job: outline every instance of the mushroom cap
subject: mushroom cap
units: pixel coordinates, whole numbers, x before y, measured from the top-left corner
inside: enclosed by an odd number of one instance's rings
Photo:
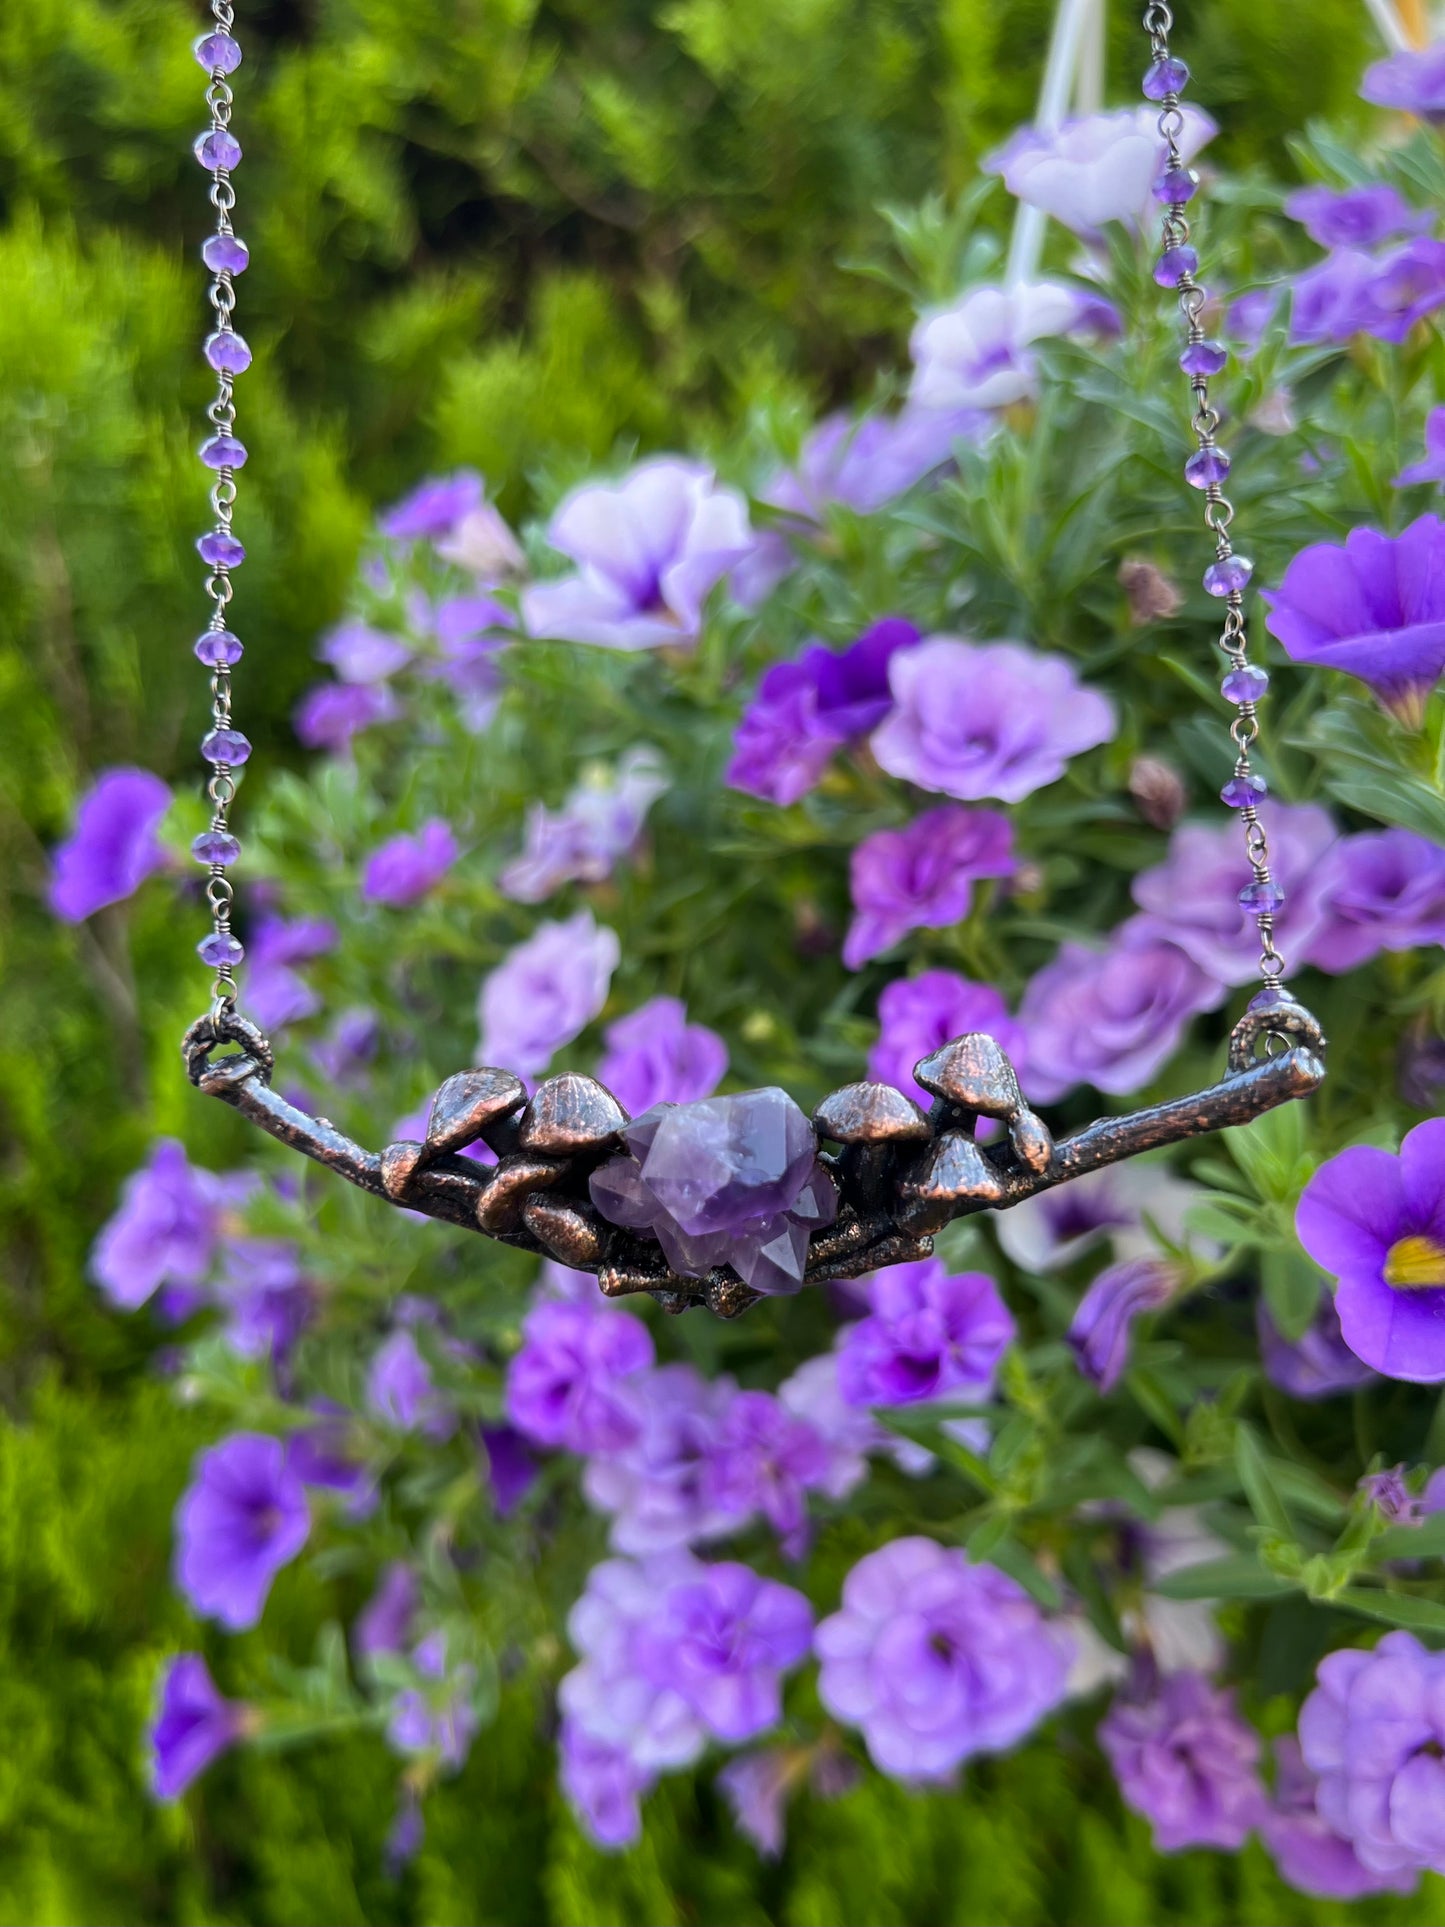
[[[999,1172],[971,1137],[961,1132],[947,1132],[939,1137],[901,1184],[900,1191],[905,1196],[921,1200],[951,1203],[974,1199],[997,1201],[1006,1195],[1007,1185]]]
[[[521,1116],[518,1142],[520,1150],[554,1157],[609,1147],[629,1118],[610,1092],[592,1078],[576,1073],[563,1073],[540,1084]]]
[[[526,1101],[526,1090],[520,1079],[509,1071],[490,1067],[479,1067],[458,1072],[445,1080],[433,1098],[426,1130],[426,1150],[429,1158],[456,1151],[476,1141],[489,1124],[520,1109]]]
[[[1025,1108],[1009,1122],[1009,1137],[1015,1154],[1026,1168],[1037,1175],[1046,1170],[1052,1158],[1054,1146],[1052,1134],[1042,1119],[1030,1109]]]
[[[914,1077],[923,1088],[959,1108],[985,1116],[1010,1119],[1024,1106],[1015,1069],[993,1037],[985,1033],[970,1033],[946,1043],[914,1067]]]
[[[813,1114],[813,1127],[819,1136],[846,1145],[893,1141],[925,1141],[931,1133],[927,1117],[913,1101],[888,1084],[864,1080],[843,1087],[826,1097]]]

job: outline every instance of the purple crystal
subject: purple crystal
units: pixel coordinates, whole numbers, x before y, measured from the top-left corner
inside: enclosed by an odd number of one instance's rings
[[[193,150],[199,163],[208,170],[228,170],[237,166],[242,158],[240,142],[226,128],[213,128],[197,137]]]
[[[226,31],[213,31],[198,38],[193,45],[193,54],[199,65],[208,73],[226,75],[235,71],[242,59],[242,49],[236,39]]]
[[[1229,473],[1230,463],[1228,455],[1222,450],[1212,445],[1199,448],[1186,462],[1184,469],[1185,478],[1192,486],[1201,489],[1223,482]]]
[[[240,660],[243,653],[243,646],[239,638],[227,629],[205,631],[194,643],[194,653],[198,660],[209,667],[230,667]]]
[[[1155,200],[1166,206],[1181,206],[1189,202],[1197,191],[1198,175],[1191,169],[1182,166],[1167,168],[1154,184],[1152,191]]]
[[[1256,774],[1234,776],[1226,783],[1221,792],[1221,799],[1228,807],[1243,809],[1251,806],[1267,793],[1267,785],[1264,779]]]
[[[1290,1001],[1288,992],[1279,984],[1266,984],[1248,1003],[1247,1010],[1251,1012],[1261,1010],[1274,1008],[1283,1003]]]
[[[252,745],[241,732],[228,728],[219,728],[211,731],[202,739],[201,754],[206,760],[218,765],[237,767],[245,764],[251,753]]]
[[[242,336],[229,328],[211,333],[206,339],[203,349],[206,360],[213,369],[220,373],[239,374],[249,367],[252,357],[250,348]]]
[[[1251,579],[1254,567],[1249,559],[1235,553],[1215,560],[1204,572],[1203,585],[1210,594],[1219,597],[1226,597],[1242,591]]]
[[[1279,885],[1271,880],[1252,882],[1239,892],[1238,901],[1245,910],[1258,915],[1276,913],[1285,903],[1285,893]]]
[[[1172,94],[1180,94],[1187,85],[1190,70],[1183,61],[1171,56],[1165,56],[1154,61],[1144,75],[1142,82],[1142,91],[1146,99],[1157,102],[1162,101]]]
[[[1188,276],[1193,276],[1197,271],[1199,264],[1198,252],[1191,244],[1180,244],[1165,249],[1154,266],[1153,277],[1160,286],[1168,288],[1176,287]]]
[[[742,1222],[786,1211],[805,1181],[816,1156],[816,1139],[805,1115],[783,1089],[773,1087],[667,1108],[651,1135],[642,1171],[649,1189],[685,1233],[703,1234],[736,1229]],[[631,1143],[631,1128],[623,1136]]]
[[[211,829],[198,834],[192,841],[191,852],[195,860],[205,865],[226,867],[237,861],[241,853],[241,846],[239,840],[227,832]]]
[[[1180,356],[1180,365],[1184,372],[1192,376],[1212,376],[1222,371],[1228,363],[1228,350],[1220,342],[1209,339],[1202,339],[1188,344]]]
[[[222,231],[207,237],[201,248],[201,256],[205,266],[214,273],[228,273],[234,276],[245,271],[249,263],[249,250],[244,241],[230,231]]]
[[[1265,694],[1269,685],[1269,675],[1264,669],[1246,663],[1230,670],[1221,681],[1221,692],[1227,700],[1239,704],[1255,703]]]
[[[244,948],[238,939],[228,932],[214,932],[197,944],[197,953],[206,964],[216,968],[227,966],[233,967],[241,962],[244,956]]]
[[[244,466],[248,458],[248,451],[240,440],[231,435],[219,434],[206,439],[198,451],[201,462],[210,469],[217,470],[228,468],[237,469]]]
[[[238,567],[245,559],[246,552],[241,541],[226,529],[215,529],[198,538],[196,547],[203,560],[212,567],[231,568]]]

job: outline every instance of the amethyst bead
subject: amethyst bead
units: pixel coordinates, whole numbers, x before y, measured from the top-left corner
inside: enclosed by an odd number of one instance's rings
[[[203,350],[206,360],[215,371],[234,375],[246,371],[252,360],[251,350],[242,336],[230,329],[215,331],[206,338]]]
[[[1244,776],[1237,775],[1229,780],[1221,791],[1221,799],[1228,807],[1243,809],[1251,806],[1267,793],[1267,783],[1257,773]]]
[[[230,435],[218,434],[207,439],[198,450],[200,461],[207,467],[214,470],[237,469],[244,466],[248,458],[248,451],[240,440]]]
[[[206,267],[216,274],[228,273],[234,276],[245,271],[249,263],[249,250],[245,242],[231,232],[223,231],[209,236],[201,246],[201,257]]]
[[[1267,692],[1270,679],[1266,671],[1254,665],[1243,664],[1227,672],[1221,683],[1221,692],[1228,701],[1240,704],[1255,703]]]
[[[1204,339],[1188,344],[1180,356],[1180,365],[1184,372],[1192,376],[1212,376],[1222,371],[1228,363],[1228,350],[1218,341]]]
[[[212,567],[229,568],[237,567],[244,561],[246,552],[241,541],[225,529],[216,529],[197,539],[196,547],[203,560]]]
[[[1241,592],[1250,581],[1253,571],[1252,561],[1242,556],[1233,554],[1218,559],[1205,570],[1202,584],[1210,594],[1222,598]]]
[[[252,746],[248,739],[239,731],[228,728],[219,728],[211,731],[202,739],[201,754],[206,760],[218,765],[236,767],[243,765],[250,757]]]
[[[236,70],[242,59],[242,47],[232,35],[224,31],[213,31],[198,38],[193,45],[193,54],[199,65],[208,73],[228,75]]]
[[[1230,460],[1226,452],[1212,445],[1201,448],[1188,458],[1184,467],[1185,478],[1191,486],[1201,489],[1223,482],[1229,473]]]
[[[197,944],[197,953],[206,964],[216,968],[233,967],[241,962],[244,957],[244,948],[240,941],[228,932],[214,932]]]
[[[207,830],[197,835],[193,840],[191,852],[196,861],[205,865],[225,867],[237,861],[241,853],[240,841],[228,833],[216,830]]]
[[[1197,271],[1199,264],[1197,250],[1190,244],[1182,244],[1165,249],[1154,267],[1153,277],[1160,286],[1168,288],[1176,287],[1188,276],[1193,276]]]
[[[1183,61],[1171,56],[1166,56],[1153,62],[1143,77],[1142,91],[1146,99],[1157,102],[1163,101],[1171,94],[1180,94],[1187,85],[1190,70]]]
[[[1238,901],[1245,910],[1258,915],[1275,913],[1282,908],[1285,901],[1285,892],[1276,882],[1270,880],[1254,882],[1246,886],[1239,892]]]
[[[239,638],[227,629],[205,631],[194,644],[194,653],[199,661],[211,668],[232,667],[243,655],[243,646]]]
[[[204,168],[214,171],[232,169],[238,165],[242,157],[240,142],[226,128],[214,128],[197,137],[193,149],[197,159]]]
[[[1274,1008],[1283,1003],[1290,1001],[1288,992],[1278,984],[1267,984],[1252,997],[1246,1007],[1251,1012]]]
[[[1198,174],[1191,169],[1182,167],[1168,167],[1154,184],[1152,191],[1154,199],[1165,206],[1183,206],[1192,199],[1198,187]]]

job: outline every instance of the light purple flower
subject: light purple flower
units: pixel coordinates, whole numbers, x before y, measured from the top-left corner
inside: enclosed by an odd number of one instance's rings
[[[487,728],[496,710],[503,686],[500,659],[516,626],[516,615],[507,605],[488,595],[459,595],[438,601],[431,617],[438,651],[421,666],[421,674],[429,680],[446,684],[457,699],[461,721],[470,732],[477,735]]]
[[[1314,1773],[1305,1765],[1298,1740],[1290,1735],[1275,1740],[1276,1778],[1273,1796],[1260,1821],[1260,1832],[1282,1878],[1298,1891],[1325,1899],[1352,1900],[1382,1892],[1412,1893],[1418,1883],[1418,1873],[1411,1868],[1382,1874],[1364,1866],[1349,1841],[1333,1831],[1319,1813],[1316,1805],[1318,1786]]]
[[[130,897],[149,876],[164,866],[165,857],[156,832],[172,801],[170,789],[155,774],[138,768],[122,767],[104,771],[79,799],[73,831],[55,848],[47,902],[53,913],[66,922],[79,923],[102,908]]]
[[[482,501],[455,520],[449,532],[437,542],[437,552],[442,559],[470,572],[483,581],[491,583],[521,573],[525,566],[525,558],[514,533],[493,503]]]
[[[455,1415],[449,1400],[435,1388],[432,1373],[412,1330],[404,1325],[393,1331],[376,1350],[368,1371],[366,1393],[368,1407],[379,1420],[401,1432],[421,1431],[429,1439],[444,1440],[455,1430]]]
[[[1342,246],[1370,248],[1399,234],[1423,231],[1431,225],[1431,216],[1411,208],[1392,184],[1372,182],[1339,191],[1320,185],[1295,190],[1284,202],[1285,215],[1302,225],[1311,239],[1326,250]]]
[[[1258,974],[1259,935],[1253,918],[1239,903],[1239,891],[1251,878],[1238,825],[1230,820],[1211,823],[1184,823],[1173,832],[1165,862],[1139,873],[1132,887],[1135,901],[1147,915],[1123,927],[1143,937],[1143,925],[1157,937],[1175,945],[1218,985],[1246,984]],[[1263,814],[1269,838],[1271,876],[1285,891],[1285,902],[1275,921],[1275,939],[1296,966],[1312,959],[1315,944],[1329,919],[1331,898],[1339,879],[1339,831],[1327,811],[1319,806],[1269,803]]]
[[[1128,1365],[1133,1320],[1139,1315],[1159,1309],[1174,1295],[1180,1281],[1176,1266],[1161,1258],[1139,1257],[1112,1264],[1095,1278],[1077,1307],[1066,1336],[1082,1374],[1105,1396],[1112,1392]]]
[[[1139,229],[1157,208],[1152,191],[1168,160],[1168,150],[1158,128],[1158,109],[1147,105],[1067,120],[1051,129],[1022,126],[1004,146],[983,159],[982,171],[1001,175],[1011,195],[1044,211],[1085,238],[1096,236],[1107,222],[1118,221]],[[1179,109],[1180,128],[1175,141],[1185,164],[1218,132],[1213,119],[1194,107]]]
[[[332,667],[340,681],[346,684],[373,684],[383,682],[411,660],[411,647],[401,637],[377,629],[362,620],[352,619],[335,626],[324,635],[316,651],[317,657]]]
[[[807,1492],[826,1488],[834,1472],[834,1456],[827,1441],[812,1424],[767,1391],[738,1391],[725,1410],[715,1450],[710,1454],[707,1468],[708,1502],[740,1527],[759,1513],[778,1536],[788,1557],[801,1558],[807,1543]]]
[[[1085,1174],[1065,1185],[1037,1195],[994,1215],[994,1230],[1004,1252],[1020,1269],[1037,1274],[1064,1269],[1101,1241],[1109,1241],[1115,1261],[1159,1256],[1161,1238],[1171,1245],[1189,1244],[1188,1214],[1203,1199],[1201,1188],[1152,1160]]]
[[[1410,240],[1378,260],[1367,288],[1367,311],[1361,320],[1364,331],[1381,340],[1401,344],[1417,322],[1445,306],[1445,242],[1423,236]]]
[[[225,1239],[215,1300],[226,1314],[226,1337],[239,1356],[284,1362],[297,1338],[309,1322],[314,1308],[313,1294],[303,1270],[298,1249],[290,1240],[277,1238],[233,1237]]]
[[[635,1440],[640,1429],[633,1404],[626,1395],[626,1382],[654,1363],[653,1343],[646,1327],[630,1315],[567,1303],[543,1303],[534,1307],[523,1324],[524,1344],[509,1364],[506,1382],[506,1412],[513,1426],[537,1444],[581,1454],[618,1451]]]
[[[208,1278],[217,1252],[223,1205],[236,1194],[236,1184],[190,1165],[180,1142],[163,1138],[154,1144],[147,1164],[127,1178],[118,1208],[99,1233],[89,1261],[93,1277],[112,1303],[125,1310],[136,1310],[163,1285],[198,1287]]]
[[[1364,74],[1359,90],[1362,98],[1373,104],[1413,114],[1432,121],[1445,120],[1445,42],[1437,42],[1425,48],[1400,51],[1371,65]]]
[[[1050,1102],[1082,1082],[1115,1095],[1131,1094],[1150,1080],[1175,1052],[1192,1017],[1220,1003],[1224,991],[1172,940],[1173,931],[1157,928],[1148,918],[1134,918],[1114,931],[1105,950],[1070,942],[1027,985],[1018,1015],[1028,1040],[1025,1053],[1029,1093],[1035,1101]]]
[[[821,1662],[818,1694],[829,1713],[861,1730],[872,1758],[884,1772],[906,1782],[944,1780],[971,1755],[1004,1751],[1024,1737],[1064,1697],[1072,1643],[1063,1627],[1049,1625],[1020,1586],[990,1565],[971,1563],[965,1553],[920,1536],[900,1538],[861,1559],[844,1582],[841,1610],[819,1624],[814,1645]]]
[[[629,650],[696,643],[708,594],[750,551],[755,541],[744,499],[737,491],[720,486],[711,467],[670,456],[644,461],[619,483],[583,485],[564,499],[547,528],[548,543],[578,565],[576,574],[532,585],[522,592],[523,617],[530,634]]]
[[[471,1663],[450,1664],[445,1633],[438,1629],[422,1638],[412,1651],[411,1662],[420,1683],[401,1690],[394,1699],[386,1729],[388,1742],[396,1752],[409,1756],[434,1755],[444,1767],[455,1771],[464,1763],[480,1723],[473,1699],[477,1671]]]
[[[661,1771],[690,1764],[704,1749],[708,1733],[695,1708],[683,1697],[665,1664],[659,1664],[663,1622],[672,1585],[689,1580],[702,1568],[688,1554],[673,1552],[636,1564],[626,1559],[609,1559],[594,1567],[568,1618],[568,1638],[582,1659],[559,1683],[558,1702],[566,1725],[595,1743],[621,1752],[631,1763],[643,1788]]]
[[[178,1654],[170,1663],[163,1680],[158,1714],[149,1734],[152,1752],[151,1783],[157,1799],[176,1800],[207,1767],[242,1736],[253,1717],[247,1705],[227,1700],[217,1690],[205,1662],[198,1653]]]
[[[597,924],[589,910],[581,910],[567,920],[544,922],[531,937],[512,950],[484,979],[479,996],[479,1062],[507,1067],[526,1079],[543,1072],[556,1050],[573,1040],[600,1012],[606,1001],[612,975],[620,959],[620,942],[614,930]]]
[[[311,1057],[326,1078],[332,1083],[357,1087],[364,1085],[368,1071],[376,1056],[382,1040],[382,1027],[376,1012],[362,1007],[353,1007],[337,1013],[325,1037],[312,1040],[309,1046]]]
[[[559,1782],[568,1801],[596,1844],[613,1850],[632,1844],[641,1833],[639,1801],[651,1778],[636,1767],[626,1749],[593,1739],[578,1723],[564,1717],[559,1731]]]
[[[396,1654],[405,1649],[420,1602],[420,1588],[411,1567],[402,1561],[391,1561],[386,1566],[368,1603],[357,1616],[352,1635],[353,1650],[359,1658]]]
[[[537,1460],[520,1432],[508,1425],[480,1427],[480,1440],[486,1463],[493,1508],[498,1518],[505,1519],[516,1509],[536,1481],[539,1469]]]
[[[415,1859],[425,1841],[425,1823],[416,1792],[403,1782],[399,1795],[397,1808],[383,1845],[383,1864],[390,1879],[399,1880],[406,1867]]]
[[[323,749],[337,756],[347,753],[355,736],[364,730],[396,719],[401,709],[390,688],[384,684],[323,683],[311,688],[298,705],[293,719],[296,736],[306,748]]]
[[[915,977],[896,980],[885,988],[879,999],[880,1036],[868,1055],[868,1078],[891,1085],[926,1106],[932,1099],[914,1082],[913,1067],[947,1041],[976,1030],[991,1035],[1017,1068],[1023,1056],[1024,1035],[998,991],[991,986],[973,983],[948,970],[924,970]]]
[[[1344,1340],[1333,1295],[1325,1290],[1312,1323],[1296,1342],[1287,1341],[1275,1325],[1262,1298],[1257,1306],[1256,1317],[1262,1367],[1269,1381],[1289,1396],[1304,1401],[1315,1401],[1357,1389],[1371,1381],[1375,1374],[1353,1354]]]
[[[1344,345],[1357,334],[1369,330],[1377,315],[1372,293],[1379,267],[1375,257],[1355,248],[1344,247],[1335,250],[1314,266],[1296,276],[1290,286],[1290,340],[1297,345]]]
[[[692,1563],[694,1570],[670,1579],[644,1662],[654,1681],[670,1685],[713,1737],[731,1745],[749,1740],[776,1724],[781,1714],[781,1677],[809,1655],[813,1627],[812,1612],[804,1596],[791,1587],[762,1578],[747,1566],[736,1562]]]
[[[947,636],[935,636],[891,658],[889,676],[895,708],[871,737],[875,758],[884,769],[921,787],[966,801],[993,798],[1015,803],[1062,775],[1070,757],[1110,740],[1115,730],[1114,710],[1102,694],[1082,686],[1065,658],[1043,654],[1017,642],[973,643]]]
[[[1424,434],[1425,457],[1419,462],[1406,467],[1395,479],[1394,487],[1401,488],[1421,484],[1445,484],[1445,407],[1437,407],[1430,410],[1425,423]]]
[[[839,1340],[839,1389],[850,1406],[897,1405],[961,1394],[976,1401],[988,1397],[1000,1358],[1017,1333],[1015,1323],[993,1280],[981,1271],[950,1275],[941,1259],[932,1258],[876,1272],[869,1287],[870,1315],[846,1327]]]
[[[613,1517],[610,1541],[621,1552],[642,1555],[705,1542],[734,1530],[734,1516],[717,1503],[708,1473],[736,1387],[728,1378],[705,1381],[690,1365],[676,1364],[659,1368],[637,1381],[633,1387],[639,1430],[637,1438],[620,1452],[592,1458],[584,1470],[583,1490],[592,1507]]]
[[[176,1514],[176,1586],[199,1614],[216,1619],[232,1632],[245,1629],[257,1623],[276,1572],[297,1555],[309,1535],[310,1521],[304,1490],[280,1439],[256,1433],[238,1433],[200,1455]]]
[[[1329,920],[1311,945],[1311,962],[1332,973],[1348,972],[1384,950],[1399,951],[1445,944],[1445,849],[1406,829],[1392,829],[1347,837],[1339,847],[1339,879],[1329,898]]]
[[[1426,1650],[1412,1633],[1397,1630],[1388,1632],[1373,1651],[1350,1649],[1331,1652],[1319,1664],[1316,1687],[1300,1710],[1299,1741],[1304,1764],[1317,1778],[1315,1809],[1329,1830],[1350,1843],[1364,1868],[1383,1876],[1445,1869],[1445,1654]]]
[[[457,859],[459,848],[450,826],[440,818],[428,819],[417,835],[399,834],[381,845],[367,860],[362,881],[362,894],[365,899],[395,907],[408,907],[418,902],[434,889]]]
[[[807,1360],[778,1387],[777,1401],[795,1417],[803,1421],[826,1446],[827,1462],[816,1484],[831,1499],[844,1499],[867,1475],[867,1454],[906,1442],[885,1431],[866,1409],[847,1404],[839,1386],[839,1356],[834,1350]]]
[[[295,966],[319,958],[336,946],[337,930],[328,920],[313,918],[289,920],[274,915],[261,918],[247,943],[246,1008],[249,1016],[267,1032],[315,1015],[323,1006],[319,993],[300,976]]]
[[[485,487],[481,476],[472,470],[459,469],[451,476],[427,480],[378,517],[377,525],[382,535],[397,541],[428,540],[440,542],[452,537],[466,518],[477,511],[484,501]]]
[[[781,1855],[785,1834],[785,1812],[788,1793],[806,1764],[806,1756],[794,1750],[772,1748],[736,1755],[718,1772],[715,1783],[726,1799],[738,1829],[766,1859],[776,1859]]]
[[[604,1030],[605,1053],[598,1066],[597,1077],[633,1118],[661,1103],[689,1103],[712,1095],[728,1068],[728,1049],[718,1034],[701,1025],[689,1024],[683,1000],[659,995]]]
[[[1016,869],[1010,820],[998,812],[942,805],[920,815],[902,829],[877,831],[855,847],[850,864],[850,882],[855,915],[843,945],[843,962],[855,971],[915,928],[946,928],[962,922],[969,913],[975,881],[1012,875]]]
[[[1368,683],[1386,705],[1413,727],[1419,726],[1425,700],[1445,668],[1445,522],[1425,514],[1394,538],[1364,527],[1351,530],[1343,545],[1319,542],[1304,549],[1290,561],[1277,591],[1263,593],[1267,607],[1266,626],[1294,660],[1341,670]]]
[[[974,286],[953,307],[923,316],[913,331],[909,349],[916,368],[910,391],[910,406],[944,412],[1000,408],[1036,395],[1040,372],[1031,344],[1046,337],[1096,331],[1117,320],[1107,303],[1062,284],[1045,281],[1004,289],[993,286]]]
[[[1398,1156],[1369,1145],[1345,1150],[1321,1166],[1305,1187],[1296,1212],[1296,1233],[1309,1256],[1340,1281],[1334,1298],[1345,1342],[1358,1358],[1385,1376],[1424,1384],[1445,1381],[1445,1119],[1431,1119],[1406,1134]]]
[[[1232,1695],[1196,1673],[1181,1671],[1162,1677],[1148,1698],[1119,1695],[1098,1728],[1099,1742],[1110,1761],[1125,1801],[1152,1823],[1155,1848],[1164,1853],[1202,1845],[1236,1852],[1263,1818],[1265,1801],[1257,1770],[1260,1747],[1258,1735],[1235,1712]]]
[[[628,751],[613,768],[592,767],[568,795],[559,813],[535,803],[528,814],[524,850],[502,870],[497,883],[503,893],[516,901],[533,903],[542,901],[568,882],[598,882],[610,875],[619,860],[628,855],[639,842],[650,806],[670,788],[670,779],[656,751],[641,746]]]
[[[821,528],[835,503],[862,515],[874,514],[951,461],[956,443],[976,441],[989,428],[990,416],[978,409],[942,410],[911,405],[892,417],[870,414],[855,420],[840,412],[826,418],[807,437],[795,467],[774,478],[762,491],[761,501],[808,526]]]

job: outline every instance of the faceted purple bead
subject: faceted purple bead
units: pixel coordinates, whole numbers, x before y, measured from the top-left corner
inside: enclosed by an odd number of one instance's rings
[[[1252,806],[1267,793],[1267,785],[1264,779],[1255,773],[1247,776],[1237,775],[1229,780],[1221,791],[1221,799],[1228,807],[1242,809]]]
[[[199,163],[208,170],[230,170],[238,165],[242,157],[241,144],[227,128],[210,129],[197,137],[193,150]]]
[[[1199,265],[1197,250],[1191,244],[1181,244],[1165,249],[1154,266],[1153,277],[1160,286],[1170,288],[1178,286],[1183,279],[1196,273]]]
[[[199,447],[199,458],[204,465],[214,471],[228,468],[237,469],[243,467],[248,459],[248,451],[240,440],[232,436],[221,434],[209,438]]]
[[[1168,167],[1154,184],[1152,190],[1154,199],[1165,206],[1183,206],[1193,198],[1198,186],[1198,174],[1186,167]]]
[[[1172,56],[1167,56],[1153,62],[1143,77],[1142,90],[1145,98],[1156,102],[1164,100],[1168,95],[1181,93],[1187,85],[1190,71],[1186,63]]]
[[[213,31],[198,38],[193,45],[193,54],[199,65],[208,73],[228,75],[236,70],[242,59],[242,47],[232,35],[224,31]]]
[[[215,968],[238,965],[244,958],[244,948],[240,941],[228,932],[212,932],[197,945],[197,953],[205,964]]]
[[[235,375],[245,371],[250,365],[252,358],[251,350],[243,337],[232,329],[215,331],[206,338],[203,351],[208,364],[218,372]]]
[[[1221,692],[1227,700],[1238,704],[1255,703],[1267,692],[1270,679],[1266,671],[1254,665],[1244,664],[1229,671],[1221,682]]]
[[[1246,1008],[1250,1012],[1274,1008],[1283,1003],[1291,1001],[1288,993],[1282,986],[1275,984],[1266,984],[1249,1002]]]
[[[239,638],[227,629],[207,630],[194,643],[194,653],[199,661],[209,667],[230,667],[240,660],[243,653],[243,646]]]
[[[212,829],[202,832],[193,839],[191,851],[195,860],[207,866],[229,866],[239,859],[241,852],[240,840],[228,833]]]
[[[1215,340],[1203,339],[1188,344],[1180,356],[1180,365],[1184,372],[1192,376],[1212,376],[1222,371],[1228,363],[1228,352],[1224,345]]]
[[[239,730],[220,728],[211,731],[202,739],[201,754],[208,761],[217,765],[236,767],[244,765],[251,755],[252,744]]]
[[[1251,579],[1253,571],[1252,561],[1235,553],[1218,559],[1205,570],[1202,584],[1210,594],[1222,598],[1242,591]]]
[[[243,273],[249,265],[249,250],[245,242],[232,232],[219,232],[208,237],[201,246],[201,257],[206,267],[217,274],[225,272],[234,276]]]
[[[197,540],[196,547],[205,562],[213,567],[236,568],[244,561],[246,552],[240,540],[226,530],[219,529],[208,532]]]
[[[1273,914],[1281,908],[1285,901],[1285,892],[1275,881],[1254,881],[1239,892],[1238,901],[1245,910],[1255,914]]]
[[[816,1155],[816,1140],[808,1119],[788,1094],[776,1086],[667,1108],[655,1128],[643,1164],[643,1179],[662,1207],[686,1234],[732,1233],[752,1221],[784,1213],[793,1202],[810,1175]]]
[[[1185,478],[1192,486],[1201,489],[1223,482],[1229,473],[1230,463],[1229,457],[1223,450],[1211,445],[1199,449],[1187,459],[1184,469]]]

